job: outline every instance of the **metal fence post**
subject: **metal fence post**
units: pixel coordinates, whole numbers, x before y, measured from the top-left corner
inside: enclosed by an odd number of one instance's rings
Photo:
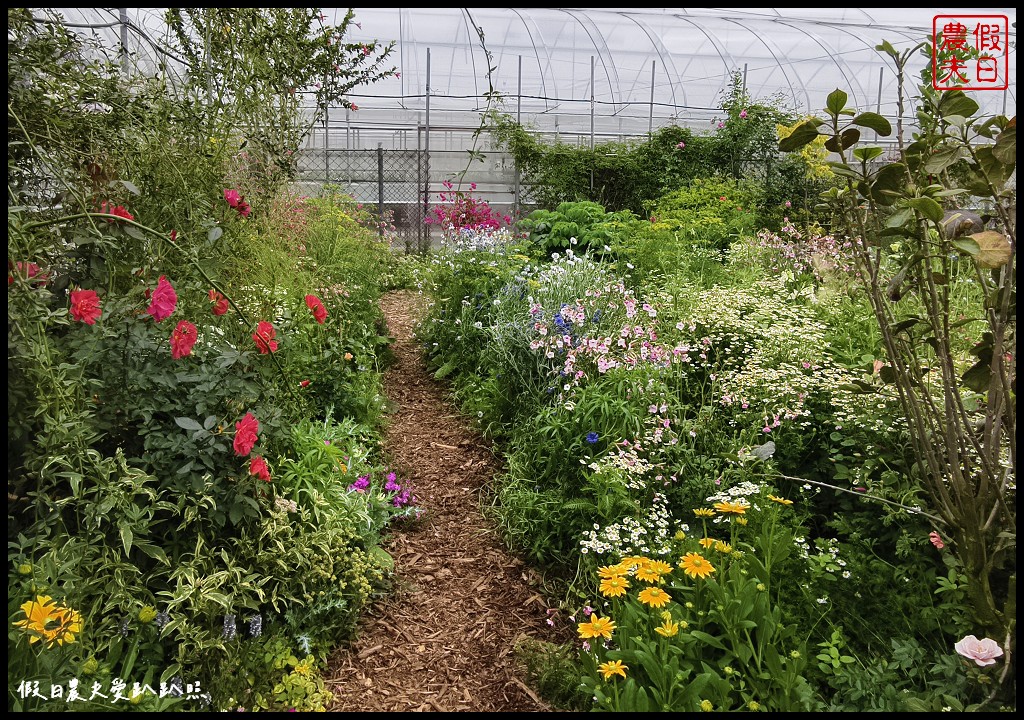
[[[384,162],[383,143],[379,141],[377,150],[378,190],[378,213],[379,231],[382,239],[384,235]]]

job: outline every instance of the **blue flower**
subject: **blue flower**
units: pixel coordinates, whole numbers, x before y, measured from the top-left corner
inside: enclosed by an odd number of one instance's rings
[[[585,438],[587,443],[592,445],[597,443],[599,439],[598,433],[592,431],[587,433]]]

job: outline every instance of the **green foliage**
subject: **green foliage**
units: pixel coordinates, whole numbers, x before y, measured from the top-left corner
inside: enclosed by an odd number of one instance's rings
[[[529,240],[538,245],[541,252],[548,255],[571,248],[578,252],[590,251],[601,255],[609,245],[618,245],[638,224],[638,218],[629,211],[606,213],[603,207],[594,202],[584,201],[575,203],[561,203],[554,211],[536,210],[519,222],[519,229],[529,234]]]
[[[211,113],[209,96],[179,95],[159,78],[124,75],[119,63],[85,61],[96,49],[53,22],[34,22],[26,11],[9,10],[11,93],[9,112],[9,368],[8,539],[13,566],[9,580],[9,620],[20,623],[37,597],[52,597],[81,626],[61,644],[30,642],[41,630],[12,624],[9,634],[10,669],[33,681],[77,676],[105,683],[123,677],[157,688],[177,677],[199,682],[206,689],[198,699],[137,697],[131,703],[144,710],[193,709],[201,701],[220,709],[244,698],[248,707],[322,709],[328,695],[311,661],[350,637],[373,596],[387,589],[391,560],[378,546],[391,520],[416,514],[412,506],[395,507],[393,493],[348,493],[349,472],[379,471],[380,376],[388,343],[376,305],[391,258],[373,219],[352,201],[336,195],[303,201],[280,189],[274,176],[235,133],[238,118],[271,104],[269,85],[280,80],[261,75],[246,86],[238,73]],[[306,652],[253,660],[247,652],[273,617],[282,617],[289,633],[305,637]],[[261,354],[253,337],[258,320],[274,324],[278,348]],[[260,423],[254,446],[237,447],[237,424],[249,412]],[[45,710],[49,705],[10,686],[8,708]],[[157,312],[154,292],[160,278],[176,296]],[[96,316],[77,312],[82,297],[78,291],[95,292]],[[230,617],[248,625],[246,638],[228,632]],[[273,666],[271,674],[233,670],[251,663]],[[266,462],[270,480],[258,478],[257,457]],[[241,205],[230,190],[242,191],[252,204]],[[326,313],[321,324],[311,310],[320,303]],[[358,46],[346,51],[372,65]],[[196,342],[182,349],[190,325]],[[111,709],[97,699],[82,708]]]

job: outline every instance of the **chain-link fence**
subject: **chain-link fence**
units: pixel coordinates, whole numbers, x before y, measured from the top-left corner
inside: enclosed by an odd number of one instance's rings
[[[333,185],[350,194],[358,202],[371,206],[383,223],[382,232],[392,236],[397,247],[409,252],[429,248],[430,240],[424,221],[423,194],[428,174],[428,162],[426,153],[418,150],[355,150],[318,148],[303,150],[298,159],[298,182],[305,186]]]

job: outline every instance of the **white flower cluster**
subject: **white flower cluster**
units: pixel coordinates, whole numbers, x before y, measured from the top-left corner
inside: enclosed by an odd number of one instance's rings
[[[603,528],[596,523],[593,530],[586,533],[580,544],[582,554],[594,553],[600,555],[610,553],[619,557],[635,554],[659,555],[663,556],[670,553],[672,536],[669,531],[671,526],[671,517],[665,496],[655,493],[646,516],[642,518],[628,517]],[[690,527],[686,525],[680,525],[676,528],[688,533]]]

